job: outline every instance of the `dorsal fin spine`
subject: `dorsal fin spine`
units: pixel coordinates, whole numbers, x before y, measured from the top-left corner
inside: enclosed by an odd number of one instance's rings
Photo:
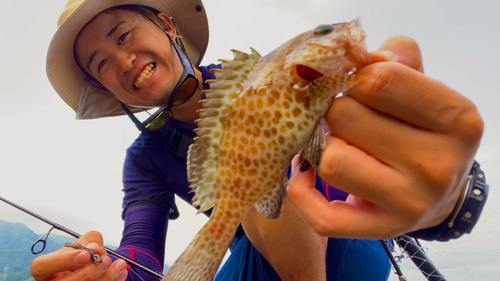
[[[188,179],[191,188],[195,194],[192,200],[193,206],[200,206],[199,212],[203,212],[213,207],[216,197],[217,168],[220,142],[222,137],[225,124],[233,104],[239,93],[245,80],[258,63],[261,57],[255,50],[251,49],[251,53],[247,54],[236,50],[232,50],[234,58],[233,60],[220,60],[223,68],[211,70],[216,79],[206,80],[211,88],[203,91],[206,99],[200,101],[202,108],[198,112],[201,119],[195,120],[199,127],[194,130],[196,134],[195,141],[190,147],[188,153]]]

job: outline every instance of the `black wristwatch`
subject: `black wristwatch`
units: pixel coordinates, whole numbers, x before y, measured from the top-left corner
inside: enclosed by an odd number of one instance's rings
[[[440,224],[430,228],[424,229],[409,233],[407,234],[415,238],[431,241],[447,241],[461,237],[464,233],[470,233],[478,221],[488,196],[489,186],[486,184],[484,172],[481,170],[478,162],[474,161],[471,171],[467,180],[467,186],[464,193],[456,207],[454,212],[444,221]]]

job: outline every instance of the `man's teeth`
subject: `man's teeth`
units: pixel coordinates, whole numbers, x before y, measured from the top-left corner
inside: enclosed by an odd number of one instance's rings
[[[134,82],[135,87],[140,88],[148,78],[152,77],[151,76],[155,71],[155,65],[152,63],[151,63],[145,67],[142,72],[136,79]]]

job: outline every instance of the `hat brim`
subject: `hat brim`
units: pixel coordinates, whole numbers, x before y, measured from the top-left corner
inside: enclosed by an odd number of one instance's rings
[[[147,6],[167,14],[173,18],[178,32],[182,39],[187,54],[193,64],[197,67],[202,59],[208,44],[208,20],[203,6],[200,0],[86,0],[64,21],[55,34],[49,46],[46,64],[48,78],[56,91],[61,97],[76,113],[76,119],[88,119],[121,115],[125,114],[118,100],[109,91],[98,89],[84,81],[84,76],[75,62],[73,51],[73,45],[78,34],[88,21],[101,12],[109,8],[116,6],[133,4]]]

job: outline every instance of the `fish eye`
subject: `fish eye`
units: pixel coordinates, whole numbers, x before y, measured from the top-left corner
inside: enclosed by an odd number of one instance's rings
[[[319,26],[315,28],[313,32],[315,36],[316,35],[324,35],[329,33],[333,31],[333,26],[331,25],[319,25]]]

